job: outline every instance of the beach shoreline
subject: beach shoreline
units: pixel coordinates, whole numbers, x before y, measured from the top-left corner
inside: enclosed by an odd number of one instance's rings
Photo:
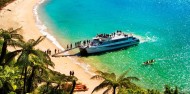
[[[37,16],[35,9],[37,10],[38,5],[42,3],[42,1],[46,1],[44,0],[36,0],[32,1],[28,0],[18,0],[11,3],[5,7],[0,11],[0,19],[1,23],[0,24],[0,28],[6,29],[11,28],[11,27],[15,29],[21,27],[22,27],[22,31],[20,33],[24,38],[26,41],[30,39],[36,39],[40,36],[47,35],[42,33],[43,29],[40,30],[37,23],[37,19],[40,19],[35,17],[36,14]],[[85,69],[80,66],[79,67],[80,63],[79,63],[74,59],[70,57],[51,57],[52,60],[55,64],[55,68],[54,66],[53,70],[69,75],[69,71],[73,71],[75,72],[75,76],[79,79],[79,82],[81,82],[86,85],[89,89],[88,91],[84,92],[78,92],[75,94],[90,94],[94,88],[94,87],[98,85],[101,81],[93,80],[90,79],[92,75],[89,74]],[[55,45],[58,44],[47,38],[39,44],[36,48],[42,50],[42,51],[46,51],[48,49],[52,50],[53,54],[55,49],[63,50],[65,49],[60,46]],[[9,48],[10,51],[15,49],[13,49],[13,48]],[[7,11],[7,9],[11,10],[12,11]]]

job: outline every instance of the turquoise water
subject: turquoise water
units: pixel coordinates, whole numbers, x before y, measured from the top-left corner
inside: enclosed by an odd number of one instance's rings
[[[114,73],[120,74],[130,68],[132,68],[129,75],[138,77],[142,80],[138,84],[143,87],[163,90],[163,86],[166,84],[173,86],[178,86],[182,90],[186,92],[190,92],[190,26],[190,1],[186,0],[49,0],[41,5],[39,10],[40,14],[40,18],[45,25],[50,29],[54,31],[53,33],[57,38],[62,45],[65,46],[66,40],[61,39],[64,38],[73,43],[79,40],[83,40],[90,39],[98,33],[111,33],[117,30],[121,30],[125,32],[129,32],[135,35],[140,36],[143,41],[137,46],[131,47],[127,49],[122,50],[113,52],[109,52],[105,54],[87,57],[83,57],[84,61],[100,70],[111,72],[116,72]],[[149,66],[142,66],[142,62],[151,59],[156,59],[156,64]]]

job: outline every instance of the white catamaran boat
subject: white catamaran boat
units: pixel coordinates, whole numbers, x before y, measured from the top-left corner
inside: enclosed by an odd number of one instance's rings
[[[139,39],[138,39],[131,34],[126,34],[120,31],[116,31],[118,32],[115,32],[111,34],[100,34],[95,37],[94,37],[92,41],[88,41],[83,44],[85,45],[80,45],[79,48],[81,54],[83,55],[97,53],[109,51],[118,49],[131,46],[133,45],[137,45],[139,43]]]

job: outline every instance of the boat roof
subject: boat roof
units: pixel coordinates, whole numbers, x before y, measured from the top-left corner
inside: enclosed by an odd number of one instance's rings
[[[121,33],[117,33],[113,36],[109,37],[97,36],[92,39],[97,39],[100,40],[98,39],[105,40],[115,40],[124,38],[129,37],[133,37],[133,35],[131,34]]]

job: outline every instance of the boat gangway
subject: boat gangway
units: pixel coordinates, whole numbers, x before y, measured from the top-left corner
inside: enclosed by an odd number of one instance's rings
[[[74,48],[70,48],[60,52],[53,54],[52,57],[61,57],[72,56],[76,56],[76,54],[72,55],[64,55],[66,54],[63,54],[67,52],[75,49],[79,47],[72,47]]]

